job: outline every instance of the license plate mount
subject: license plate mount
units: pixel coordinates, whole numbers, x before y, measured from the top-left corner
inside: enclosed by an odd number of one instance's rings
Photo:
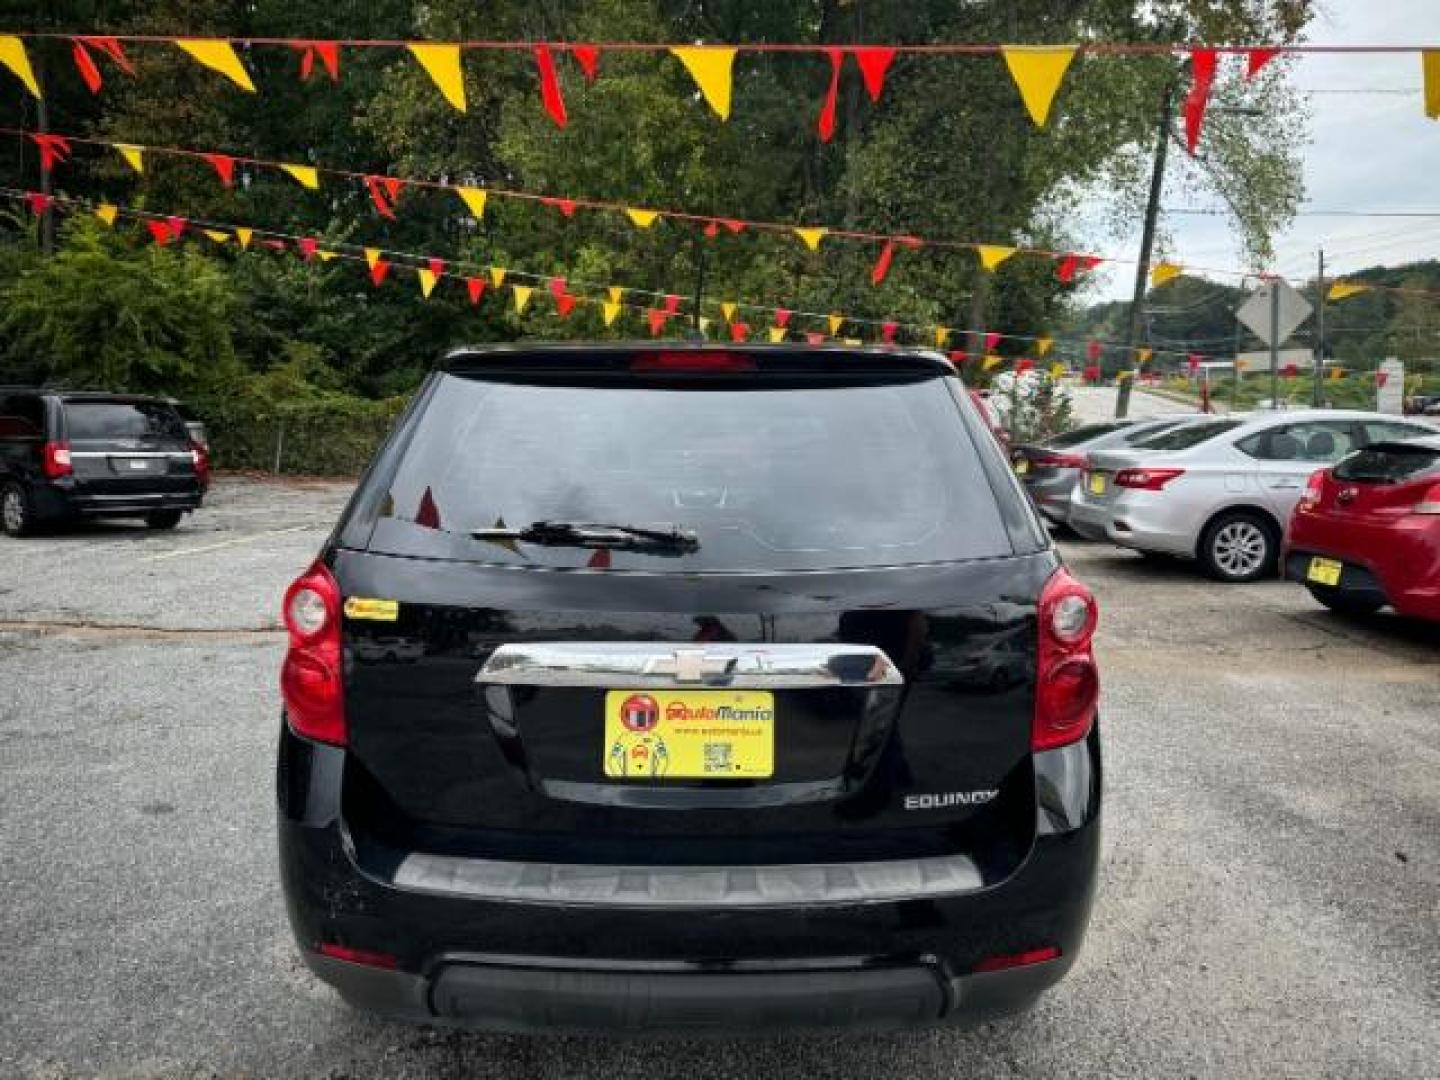
[[[1088,489],[1092,495],[1104,495],[1106,491],[1107,485],[1105,474],[1096,472],[1089,475],[1088,482]]]
[[[773,777],[776,716],[773,692],[744,690],[613,690],[606,692],[601,766],[606,778],[642,781],[685,780],[755,780]]]
[[[1344,567],[1342,562],[1318,556],[1311,558],[1306,573],[1306,579],[1311,582],[1332,587],[1338,586]]]

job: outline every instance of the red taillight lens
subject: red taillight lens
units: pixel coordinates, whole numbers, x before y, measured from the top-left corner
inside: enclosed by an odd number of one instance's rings
[[[73,471],[70,448],[68,442],[47,441],[43,446],[42,469],[45,476],[49,478],[57,478],[72,475]]]
[[[1413,507],[1412,512],[1419,515],[1440,515],[1440,483],[1436,483],[1429,488],[1418,503]]]
[[[398,958],[390,954],[367,950],[357,949],[332,943],[322,942],[317,945],[316,951],[322,955],[351,963],[390,970],[398,968]]]
[[[677,351],[640,354],[631,359],[630,369],[635,372],[680,372],[703,373],[748,372],[756,370],[754,359],[748,355],[719,351]]]
[[[1300,501],[1297,505],[1297,512],[1307,512],[1317,507],[1321,499],[1328,470],[1322,469],[1310,474]]]
[[[343,693],[339,587],[327,568],[318,562],[292,583],[284,597],[284,619],[289,635],[289,646],[282,666],[281,690],[289,724],[297,735],[336,745],[345,745],[347,740]]]
[[[196,441],[192,440],[190,444],[193,464],[196,475],[200,482],[202,487],[208,487],[210,476],[210,464],[207,450],[204,445]]]
[[[998,971],[1040,963],[1056,959],[1061,956],[1061,950],[1055,946],[1046,946],[1018,953],[989,957],[979,962],[973,970],[978,973]]]
[[[1185,470],[1176,468],[1137,468],[1120,470],[1115,477],[1114,482],[1117,487],[1132,489],[1154,491],[1163,489],[1167,484],[1182,475]]]
[[[1076,455],[1056,453],[1039,453],[1033,459],[1033,464],[1038,467],[1086,469],[1089,460],[1083,455]]]
[[[1037,680],[1031,744],[1034,752],[1065,746],[1086,737],[1094,721],[1099,695],[1099,676],[1093,653],[1093,639],[1099,612],[1092,594],[1065,570],[1060,568],[1046,583],[1039,602],[1039,640],[1037,658]]]

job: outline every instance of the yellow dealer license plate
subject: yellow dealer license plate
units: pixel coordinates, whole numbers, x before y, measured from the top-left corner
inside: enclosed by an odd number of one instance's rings
[[[606,693],[603,768],[608,777],[628,779],[763,779],[772,776],[774,769],[775,713],[773,692],[710,690],[697,691],[611,690]]]
[[[1106,490],[1106,476],[1102,473],[1091,473],[1089,477],[1089,489],[1092,494],[1099,495],[1103,495]]]
[[[1312,557],[1306,574],[1307,580],[1328,586],[1335,586],[1339,583],[1343,569],[1343,564],[1337,561],[1320,557]]]
[[[1030,464],[1028,459],[1017,459],[1014,463],[1014,471],[1021,476],[1025,476],[1030,470]]]

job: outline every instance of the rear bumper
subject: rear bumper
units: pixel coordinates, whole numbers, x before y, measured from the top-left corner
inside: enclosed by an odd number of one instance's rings
[[[1067,524],[1070,517],[1071,496],[1076,483],[1076,471],[1070,471],[1068,475],[1050,476],[1039,478],[1026,478],[1024,484],[1036,507],[1048,520],[1061,524]]]
[[[1066,973],[1081,947],[1094,892],[1099,854],[1099,735],[1058,752],[1039,775],[1039,837],[1017,872],[995,884],[960,883],[867,901],[700,904],[649,899],[642,903],[538,899],[533,884],[518,879],[510,896],[478,894],[457,877],[455,887],[415,887],[350,835],[339,812],[346,752],[298,739],[285,728],[281,746],[279,840],[282,877],[292,928],[308,966],[356,1006],[398,1018],[508,1032],[544,1030],[730,1032],[783,1028],[889,1028],[932,1023],[969,1023],[1024,1009]],[[1008,970],[976,972],[983,960],[1054,946],[1059,957]],[[393,957],[391,970],[318,954],[321,942]],[[554,868],[533,867],[535,877],[554,878]]]
[[[1440,549],[1440,542],[1416,550],[1404,536],[1387,536],[1360,555],[1353,545],[1317,542],[1317,538],[1307,537],[1302,529],[1299,535],[1292,535],[1287,541],[1282,564],[1287,579],[1306,584],[1311,559],[1317,556],[1341,562],[1343,567],[1337,590],[1355,598],[1391,605],[1398,614],[1428,620],[1440,620],[1440,577],[1434,564]],[[1371,557],[1370,551],[1385,552],[1386,560],[1383,564]]]
[[[1106,530],[1107,537],[1117,545],[1143,551],[1149,551],[1190,558],[1195,557],[1198,540],[1198,527],[1194,515],[1179,499],[1165,497],[1163,493],[1124,491],[1113,499],[1110,505]]]
[[[79,484],[60,482],[37,485],[34,493],[37,510],[44,517],[82,516],[86,517],[135,516],[165,510],[192,511],[202,506],[203,492],[197,480],[177,490],[163,491],[130,491],[119,493],[96,493]]]

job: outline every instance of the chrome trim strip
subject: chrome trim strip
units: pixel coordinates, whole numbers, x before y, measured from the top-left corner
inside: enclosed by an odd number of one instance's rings
[[[75,451],[71,450],[71,459],[78,458],[84,459],[117,457],[130,458],[163,458],[190,459],[192,455],[191,451],[129,451],[125,450],[103,451]]]
[[[723,908],[892,902],[959,895],[984,888],[984,880],[974,862],[964,855],[880,862],[743,866],[662,867],[527,863],[416,854],[407,855],[393,874],[395,887],[433,894],[497,901],[617,907]]]
[[[615,688],[640,688],[686,686],[792,689],[835,687],[872,688],[903,685],[903,676],[887,655],[876,646],[841,644],[719,644],[691,645],[656,642],[544,642],[503,645],[494,650],[475,678],[481,684]]]

